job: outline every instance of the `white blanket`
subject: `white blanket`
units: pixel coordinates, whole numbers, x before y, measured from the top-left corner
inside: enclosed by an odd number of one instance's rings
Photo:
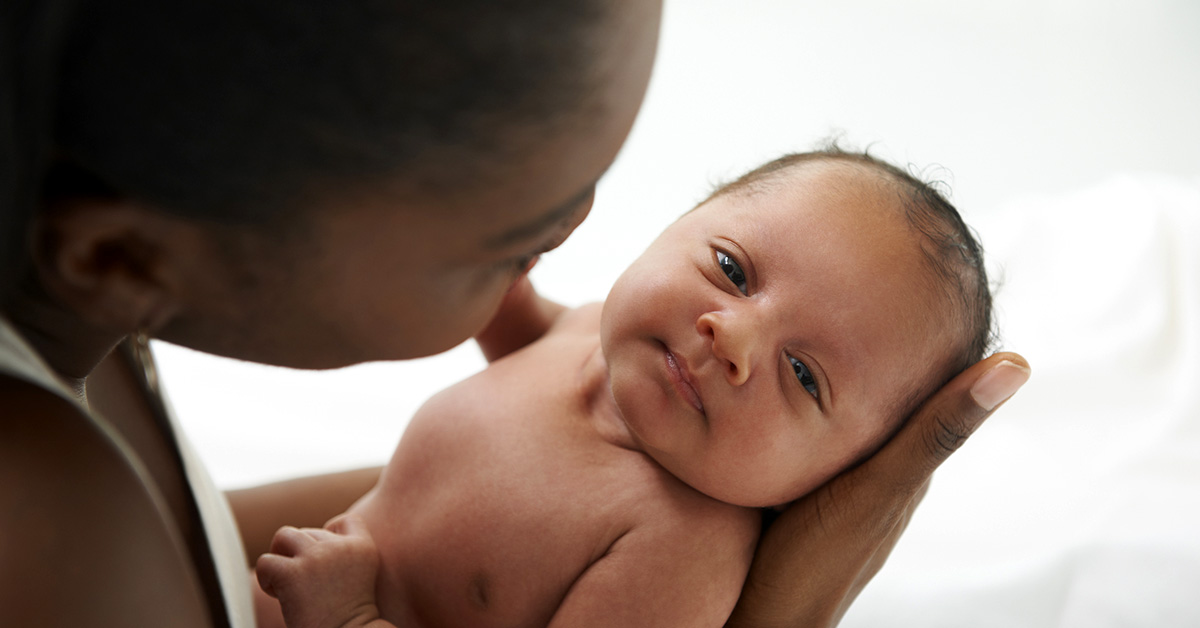
[[[1025,199],[975,220],[1001,286],[997,294],[1005,347],[1023,353],[1033,365],[1033,379],[940,470],[926,499],[893,556],[842,623],[847,628],[872,626],[1072,628],[1200,626],[1200,181],[1146,175],[1121,177],[1071,195]]]

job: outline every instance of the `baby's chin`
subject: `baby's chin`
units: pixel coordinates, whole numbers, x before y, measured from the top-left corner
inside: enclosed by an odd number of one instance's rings
[[[652,449],[644,448],[649,455],[675,477],[693,489],[715,500],[741,507],[750,508],[782,509],[804,495],[794,486],[780,487],[752,486],[747,483],[732,481],[726,477],[710,477],[699,470],[689,468],[685,465],[676,464],[667,456],[657,457]]]
[[[739,490],[735,489],[711,488],[705,490],[692,484],[694,489],[714,499],[737,506],[748,508],[761,508],[766,509],[783,508],[795,499],[785,500],[780,498],[782,493],[778,491],[771,492]]]

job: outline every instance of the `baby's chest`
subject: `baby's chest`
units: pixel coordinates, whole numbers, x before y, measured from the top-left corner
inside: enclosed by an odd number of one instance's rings
[[[545,626],[573,582],[645,513],[636,504],[645,502],[656,475],[639,454],[611,446],[581,426],[584,419],[570,400],[544,390],[519,396],[495,394],[486,383],[471,390],[461,390],[428,405],[413,422],[386,473],[386,481],[368,509],[376,512],[373,527],[385,564],[380,586],[394,593],[397,613],[405,612],[424,626]]]
[[[614,496],[595,484],[561,481],[553,483],[531,477],[528,483],[520,486],[501,479],[464,485],[459,495],[439,499],[415,519],[404,542],[393,548],[395,576],[408,592],[418,616],[436,626],[546,626],[573,582],[612,545],[629,523],[627,514],[614,507]]]

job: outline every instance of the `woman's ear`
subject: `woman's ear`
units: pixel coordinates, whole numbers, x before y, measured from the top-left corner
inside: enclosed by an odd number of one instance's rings
[[[42,285],[52,298],[71,308],[79,316],[98,329],[125,334],[141,329],[153,330],[161,327],[178,309],[180,283],[177,265],[179,255],[187,249],[179,239],[188,235],[180,220],[125,199],[83,199],[61,200],[43,211],[35,227],[34,258]]]

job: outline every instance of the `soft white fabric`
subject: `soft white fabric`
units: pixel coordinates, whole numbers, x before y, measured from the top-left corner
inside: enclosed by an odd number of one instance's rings
[[[163,400],[171,428],[180,447],[181,458],[209,541],[232,628],[255,627],[255,620],[249,575],[243,543],[226,496],[215,484],[199,456],[191,445],[178,422],[168,398]]]
[[[217,489],[184,435],[168,405],[168,417],[175,441],[179,444],[186,476],[196,501],[209,542],[220,581],[231,626],[235,628],[251,628],[255,625],[248,569],[245,564],[242,542],[224,494]],[[41,386],[76,405],[123,455],[142,479],[148,491],[165,511],[165,501],[134,451],[108,422],[81,404],[4,318],[0,315],[0,373],[8,374]]]
[[[1144,175],[1120,177],[1071,195],[1024,199],[977,222],[996,277],[1004,282],[997,293],[1005,346],[1028,356],[1034,373],[1028,385],[990,420],[939,472],[925,501],[888,564],[844,619],[845,628],[873,626],[1072,628],[1200,626],[1200,181]]]

